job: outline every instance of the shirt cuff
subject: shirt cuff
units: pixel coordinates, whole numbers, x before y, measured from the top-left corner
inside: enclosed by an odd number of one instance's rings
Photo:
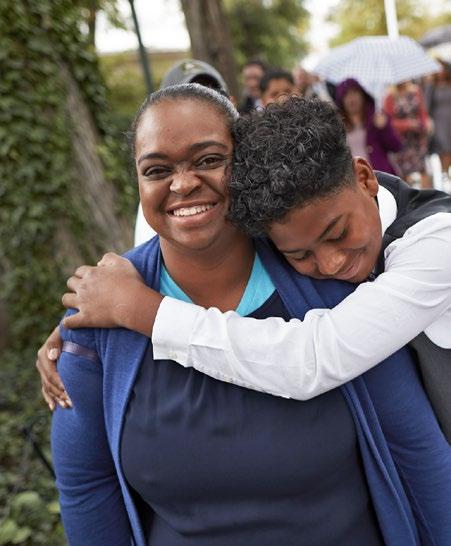
[[[199,313],[205,309],[190,303],[185,302],[169,297],[164,297],[159,307],[154,324],[152,336],[153,352],[154,359],[161,360],[173,360],[185,367],[189,367],[188,358],[190,341],[193,333],[193,329]]]

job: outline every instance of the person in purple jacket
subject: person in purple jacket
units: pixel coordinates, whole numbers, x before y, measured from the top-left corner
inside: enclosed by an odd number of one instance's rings
[[[389,173],[396,174],[389,157],[390,152],[394,153],[401,150],[402,144],[395,130],[392,126],[389,116],[385,113],[376,111],[374,100],[362,87],[356,79],[348,78],[338,85],[336,92],[336,104],[344,119],[347,135],[347,141],[353,156],[363,157],[369,161],[374,169]]]

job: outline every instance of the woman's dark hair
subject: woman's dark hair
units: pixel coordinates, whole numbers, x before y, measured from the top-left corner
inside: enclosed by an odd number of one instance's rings
[[[136,134],[143,116],[147,109],[164,101],[191,100],[201,102],[210,106],[223,116],[229,129],[232,130],[233,124],[239,115],[236,109],[228,97],[213,89],[197,83],[189,83],[170,86],[161,89],[147,96],[140,108],[132,124],[131,129],[128,136],[133,157],[135,150]]]
[[[367,127],[373,124],[373,119],[375,111],[375,104],[374,100],[360,84],[355,78],[348,78],[340,83],[336,88],[335,95],[335,102],[339,112],[343,118],[346,129],[350,131],[354,128],[352,120],[347,111],[344,104],[347,93],[351,90],[356,90],[361,93],[363,100],[363,106],[361,116],[362,117],[361,122]]]
[[[266,63],[264,63],[261,59],[255,58],[251,58],[244,63],[243,68],[243,69],[249,66],[258,66],[264,73],[267,69]]]
[[[240,118],[235,122],[233,133],[235,143],[234,160],[230,185],[230,207],[229,220],[252,236],[264,235],[271,223],[282,219],[290,210],[339,191],[345,186],[354,183],[352,156],[346,142],[346,135],[343,123],[332,105],[321,100],[292,97],[283,102],[271,104],[265,110]]]
[[[294,81],[293,77],[291,73],[285,70],[281,69],[271,69],[265,72],[260,81],[259,85],[261,93],[265,93],[267,90],[271,81],[283,79],[294,85]]]

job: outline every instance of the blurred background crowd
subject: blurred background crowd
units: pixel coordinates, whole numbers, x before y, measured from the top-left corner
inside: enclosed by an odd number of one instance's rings
[[[147,93],[158,88],[172,65],[189,74],[198,69],[190,59],[200,59],[215,68],[242,115],[294,93],[333,102],[344,117],[351,152],[369,159],[374,168],[395,173],[416,187],[451,190],[451,10],[448,0],[397,0],[395,17],[387,17],[388,2],[364,0],[332,0],[320,3],[309,0],[166,0],[155,2],[124,0],[5,0],[0,3],[0,488],[0,545],[64,545],[64,541],[49,457],[48,438],[49,416],[42,403],[34,367],[35,351],[62,314],[59,298],[67,276],[79,263],[95,263],[105,250],[122,252],[131,246],[138,199],[136,184],[129,163],[126,134],[135,113]],[[395,68],[381,67],[366,53],[359,53],[362,38],[388,35],[402,47],[394,53]],[[347,72],[339,63],[357,39],[357,47],[350,57],[360,65]],[[370,40],[369,45],[379,58],[389,59],[390,55]],[[408,45],[396,35],[408,38]]]

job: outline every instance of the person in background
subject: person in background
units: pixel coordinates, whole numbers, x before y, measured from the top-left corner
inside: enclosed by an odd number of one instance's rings
[[[376,112],[374,100],[362,87],[357,80],[351,78],[345,80],[338,85],[336,91],[336,103],[345,123],[348,144],[353,156],[366,158],[374,169],[393,174],[397,174],[390,161],[389,154],[401,151],[401,140],[392,126],[389,116],[383,112]]]
[[[451,65],[439,60],[442,70],[433,76],[431,82],[425,87],[425,98],[428,111],[433,121],[434,131],[432,138],[432,152],[440,154],[439,155],[443,172],[451,175],[450,171],[451,165]]]
[[[197,83],[206,87],[214,89],[226,96],[230,99],[228,88],[226,83],[222,76],[214,67],[203,61],[192,59],[188,59],[176,63],[170,68],[163,78],[160,87],[160,89],[175,85],[189,83]]]
[[[313,89],[312,84],[311,74],[304,68],[300,65],[297,65],[292,72],[294,83],[297,90],[297,95],[307,98],[312,98],[317,97]]]
[[[264,63],[257,59],[251,59],[246,62],[242,70],[242,81],[244,90],[243,99],[238,108],[239,114],[245,114],[261,106],[261,102],[260,81],[266,71],[266,67]]]
[[[188,59],[176,63],[170,68],[163,78],[160,87],[162,89],[174,85],[190,83],[197,83],[206,87],[216,90],[226,97],[231,98],[229,92],[227,84],[220,73],[213,67],[205,62],[193,59]],[[141,204],[139,204],[135,226],[134,237],[134,243],[136,247],[154,236],[155,232],[146,220],[144,216]]]
[[[297,90],[294,84],[294,79],[290,72],[282,69],[274,69],[266,72],[260,82],[260,86],[262,105],[265,107],[283,97],[288,97],[294,94],[297,94]]]
[[[322,100],[332,101],[333,100],[326,83],[317,75],[308,71],[301,65],[297,65],[292,72],[295,86],[297,91],[297,95],[307,98],[318,98]]]
[[[411,185],[416,183],[418,175],[421,188],[426,189],[431,187],[431,180],[426,171],[425,159],[428,151],[428,139],[433,127],[426,109],[423,93],[417,84],[407,81],[399,84],[391,88],[386,97],[383,109],[390,115],[393,125],[400,137],[402,145],[401,151],[396,154],[395,160],[399,175]]]

